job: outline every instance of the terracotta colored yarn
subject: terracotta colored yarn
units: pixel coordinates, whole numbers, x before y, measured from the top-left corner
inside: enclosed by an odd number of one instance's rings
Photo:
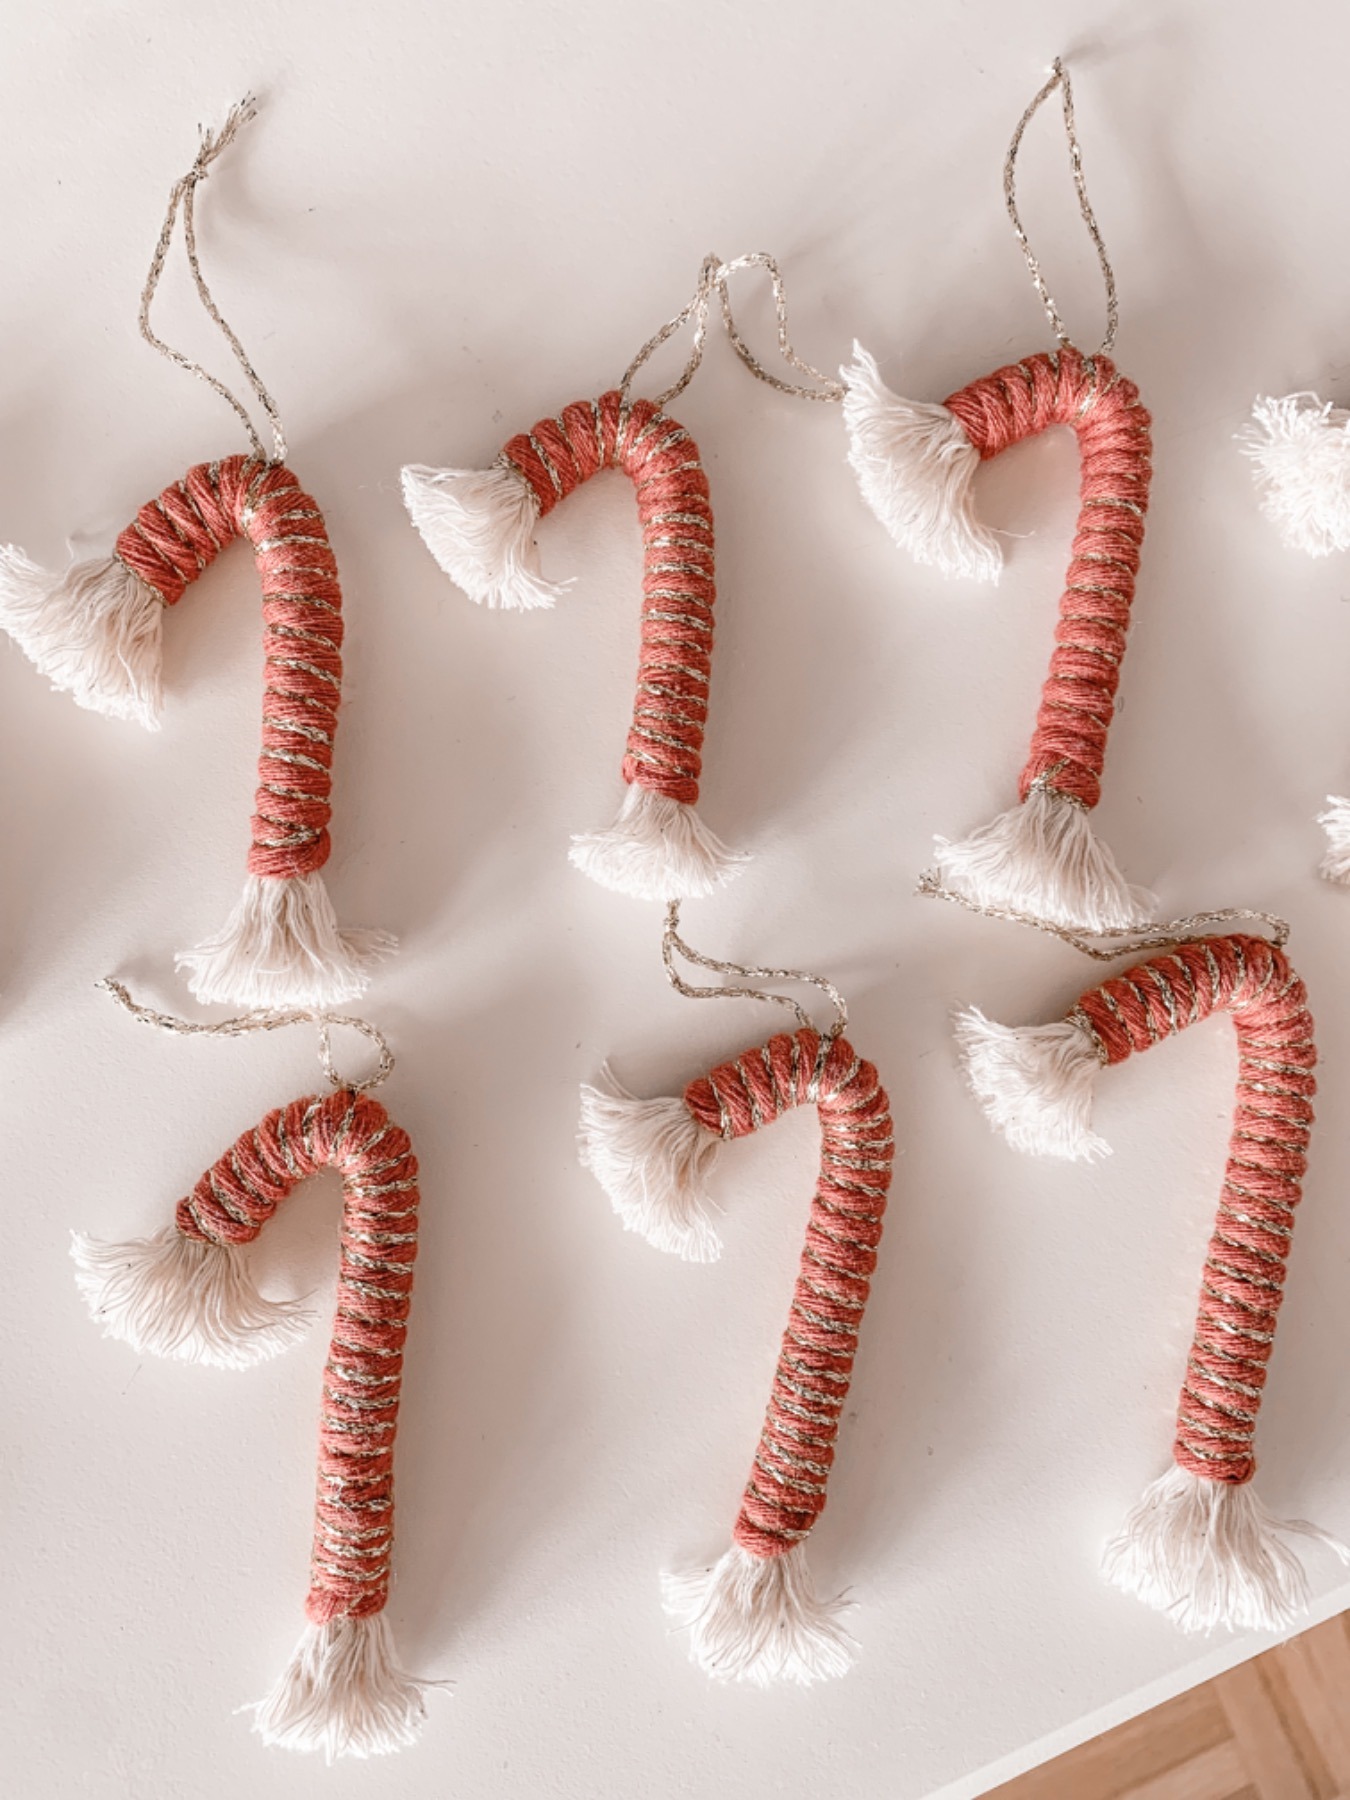
[[[509,441],[501,457],[528,484],[542,516],[602,468],[621,468],[635,484],[644,546],[643,600],[637,694],[622,771],[624,781],[690,806],[697,801],[713,642],[714,536],[708,484],[695,443],[688,432],[648,399],[628,400],[616,389],[591,402],[577,402]]]
[[[1143,963],[1082,996],[1070,1017],[1092,1034],[1103,1062],[1114,1064],[1218,1010],[1230,1012],[1236,1029],[1240,1059],[1235,1118],[1216,1223],[1207,1251],[1196,1330],[1181,1398],[1173,1455],[1180,1468],[1201,1479],[1238,1485],[1249,1481],[1255,1470],[1252,1443],[1274,1335],[1313,1118],[1315,1043],[1304,985],[1281,950],[1264,939],[1234,934],[1200,940]]]
[[[728,1140],[747,1136],[798,1104],[816,1104],[822,1129],[821,1165],[788,1322],[781,1348],[766,1419],[733,1534],[736,1544],[760,1559],[784,1555],[807,1536],[825,1506],[827,1484],[881,1232],[895,1151],[889,1102],[873,1065],[860,1059],[843,1037],[829,1042],[805,1028],[719,1066],[687,1087],[683,1102],[702,1127]]]
[[[1098,804],[1108,731],[1113,713],[1140,556],[1151,473],[1150,417],[1139,401],[1138,391],[1105,356],[1087,357],[1072,348],[1033,355],[951,394],[943,404],[956,416],[983,461],[1055,424],[1071,427],[1078,439],[1081,455],[1080,511],[1048,678],[1043,689],[1030,754],[1019,780],[1022,800],[1038,782],[1091,808]]]
[[[273,1111],[218,1160],[176,1210],[177,1229],[189,1238],[227,1245],[250,1243],[298,1183],[324,1166],[337,1168],[343,1179],[341,1258],[334,1329],[324,1379],[316,1514],[307,1615],[317,1625],[338,1617],[360,1618],[381,1612],[387,1600],[393,1539],[393,1455],[418,1226],[418,1165],[407,1136],[371,1096],[341,1090]]]
[[[316,872],[328,859],[332,752],[341,697],[343,620],[336,564],[319,507],[285,466],[239,455],[191,468],[185,477],[140,509],[136,519],[118,538],[114,553],[168,606],[174,605],[235,536],[252,543],[262,587],[265,661],[262,746],[248,866],[252,875],[283,878]]]

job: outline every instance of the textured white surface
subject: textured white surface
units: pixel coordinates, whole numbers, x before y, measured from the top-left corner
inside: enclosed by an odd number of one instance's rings
[[[117,971],[148,1001],[190,1007],[170,955],[215,926],[239,890],[257,741],[259,636],[251,559],[237,546],[168,620],[166,728],[157,739],[79,711],[11,653],[0,658],[5,856],[1,1041],[9,1234],[0,1268],[7,1747],[14,1793],[56,1797],[492,1796],[492,1800],[961,1796],[1255,1646],[1191,1641],[1097,1579],[1098,1546],[1162,1467],[1223,1154],[1235,1053],[1222,1020],[1103,1078],[1095,1121],[1117,1153],[1097,1168],[1032,1163],[995,1140],[957,1078],[947,1015],[958,1000],[1011,1023],[1054,1017],[1094,973],[1069,949],[909,897],[934,832],[960,834],[1007,804],[1029,733],[1075,511],[1073,442],[1058,433],[981,474],[981,511],[1012,536],[1000,591],[951,584],[902,560],[855,493],[838,415],[753,385],[720,343],[677,410],[705,451],[719,523],[720,632],[702,816],[757,860],[724,895],[686,908],[689,937],[712,952],[825,968],[852,996],[854,1039],[890,1082],[904,1155],[827,1514],[811,1548],[821,1592],[852,1588],[861,1660],[844,1683],[779,1695],[710,1688],[662,1621],[657,1571],[724,1548],[766,1394],[813,1176],[811,1121],[791,1120],[719,1161],[727,1253],[716,1267],[683,1266],[622,1231],[573,1150],[578,1085],[607,1057],[635,1091],[666,1092],[775,1027],[767,1008],[686,1004],[660,978],[656,909],[600,891],[567,866],[567,835],[610,818],[631,691],[640,557],[631,493],[617,476],[577,496],[543,528],[545,573],[579,578],[555,612],[520,618],[478,610],[450,588],[405,521],[400,463],[486,463],[511,431],[607,384],[691,289],[702,253],[768,247],[786,262],[801,352],[828,368],[862,338],[896,388],[931,399],[1048,340],[1000,205],[999,165],[1010,126],[1055,50],[1075,51],[1087,173],[1122,283],[1120,358],[1156,415],[1156,493],[1100,828],[1169,913],[1236,901],[1288,911],[1322,1028],[1324,1108],[1261,1434],[1265,1500],[1350,1534],[1346,1369],[1350,894],[1318,884],[1316,809],[1349,773],[1350,564],[1282,553],[1232,441],[1257,391],[1350,394],[1350,244],[1343,225],[1343,20],[1316,4],[838,6],[775,0],[685,4],[72,4],[7,5],[4,117],[0,530],[42,561],[98,547],[188,464],[242,447],[226,410],[136,340],[134,308],[169,182],[240,90],[259,87],[265,112],[202,196],[202,244],[224,305],[283,403],[297,471],[326,507],[351,607],[331,886],[342,920],[397,930],[404,946],[368,999],[401,1055],[385,1095],[423,1159],[425,1220],[400,1443],[395,1633],[411,1667],[453,1680],[416,1751],[334,1772],[261,1747],[232,1709],[267,1692],[301,1627],[323,1330],[284,1360],[239,1375],[141,1360],[88,1323],[74,1289],[66,1232],[146,1233],[242,1127],[320,1081],[306,1033],[234,1043],[160,1039],[119,1015],[91,984]],[[1101,303],[1050,117],[1025,147],[1025,216],[1068,317],[1092,347]],[[324,1181],[289,1205],[259,1249],[265,1278],[328,1303],[335,1260],[335,1193]],[[175,265],[162,325],[224,367]],[[767,308],[745,300],[746,328],[767,343]]]

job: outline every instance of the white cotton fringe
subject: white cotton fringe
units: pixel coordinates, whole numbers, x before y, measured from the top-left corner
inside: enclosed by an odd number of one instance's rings
[[[1103,1573],[1111,1583],[1172,1618],[1186,1632],[1206,1631],[1222,1626],[1237,1630],[1283,1629],[1307,1608],[1308,1582],[1300,1560],[1281,1539],[1290,1534],[1323,1542],[1344,1561],[1350,1560],[1350,1550],[1325,1531],[1302,1520],[1279,1520],[1269,1513],[1248,1484],[1237,1485],[1203,1480],[1175,1466],[1151,1485],[1103,1554]]]
[[[340,1618],[307,1628],[288,1666],[266,1699],[254,1705],[254,1727],[268,1745],[305,1752],[321,1752],[328,1763],[344,1756],[363,1758],[394,1752],[413,1743],[425,1719],[424,1690],[433,1684],[409,1676],[400,1665],[386,1618],[382,1613],[358,1619]]]
[[[1350,884],[1350,799],[1339,796],[1327,796],[1327,811],[1318,815],[1318,823],[1323,826],[1327,837],[1327,846],[1319,867],[1319,872],[1326,880],[1340,884]]]
[[[1094,933],[1146,924],[1153,897],[1127,883],[1108,847],[1095,835],[1086,808],[1046,787],[1034,787],[1024,801],[959,841],[935,840],[935,866],[945,885],[980,906],[1029,914],[1055,923]]]
[[[512,469],[500,463],[487,470],[433,469],[423,466],[405,466],[401,476],[404,501],[413,523],[439,566],[475,602],[506,609],[526,610],[551,607],[570,584],[549,583],[540,574],[534,536],[539,508],[527,483]]]
[[[239,1248],[190,1239],[172,1226],[151,1237],[109,1244],[75,1233],[71,1248],[78,1286],[95,1321],[103,1325],[106,1335],[124,1341],[139,1352],[228,1368],[244,1368],[284,1352],[301,1339],[313,1318],[298,1300],[267,1300],[255,1288]]]
[[[1095,1080],[1101,1066],[1092,1038],[1074,1021],[1064,1020],[1041,1026],[1010,1028],[987,1019],[976,1007],[957,1014],[955,1032],[963,1069],[991,1124],[1020,1152],[1084,1161],[1110,1154],[1110,1146],[1090,1129]]]
[[[886,388],[873,357],[855,342],[853,363],[840,369],[846,389],[842,409],[849,438],[849,460],[867,504],[897,544],[908,550],[919,563],[935,566],[945,575],[998,583],[1003,561],[1001,547],[992,532],[976,520],[973,503],[973,482],[980,458],[957,417],[944,405],[906,400]]]
[[[279,878],[249,875],[241,898],[219,935],[176,957],[177,967],[186,972],[191,991],[202,1003],[226,1003],[256,1009],[325,1007],[354,999],[367,988],[374,963],[396,950],[398,941],[387,933],[364,928],[340,929],[321,875]]]
[[[690,1630],[690,1659],[714,1680],[747,1682],[762,1687],[781,1682],[811,1683],[844,1675],[854,1662],[855,1643],[838,1620],[847,1603],[841,1597],[826,1602],[817,1598],[802,1543],[784,1555],[761,1559],[734,1544],[712,1568],[662,1577],[664,1607],[673,1624]]]
[[[1350,411],[1321,402],[1315,394],[1304,392],[1284,397],[1258,399],[1253,408],[1253,422],[1239,436],[1239,444],[1252,461],[1263,513],[1276,525],[1285,546],[1318,557],[1350,548]]]
[[[71,693],[79,706],[158,730],[161,708],[162,622],[165,609],[158,596],[117,556],[79,561],[60,574],[41,569],[14,545],[0,546],[0,625],[58,690]]]
[[[614,824],[604,830],[573,836],[570,852],[571,863],[605,888],[642,899],[704,898],[736,875],[748,858],[727,848],[702,821],[694,807],[649,790],[631,782]]]
[[[605,1070],[606,1088],[582,1086],[579,1137],[582,1164],[594,1174],[626,1229],[638,1233],[657,1248],[692,1262],[710,1263],[721,1255],[722,1243],[708,1215],[707,1181],[722,1141],[696,1120],[681,1098],[642,1099],[628,1091]]]

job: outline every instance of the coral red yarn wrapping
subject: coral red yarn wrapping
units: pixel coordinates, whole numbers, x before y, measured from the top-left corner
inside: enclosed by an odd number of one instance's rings
[[[801,1103],[816,1104],[823,1134],[820,1173],[765,1422],[733,1534],[735,1543],[759,1558],[783,1555],[806,1536],[824,1508],[827,1483],[881,1233],[895,1150],[889,1102],[873,1065],[860,1059],[843,1037],[827,1045],[812,1029],[774,1036],[764,1047],[721,1065],[687,1087],[683,1101],[702,1127],[727,1139],[744,1137]]]
[[[312,1622],[377,1614],[387,1601],[393,1540],[393,1455],[418,1226],[418,1166],[407,1135],[370,1096],[342,1090],[325,1096],[303,1098],[270,1113],[214,1164],[177,1208],[176,1227],[188,1238],[230,1245],[249,1243],[299,1182],[326,1165],[339,1170],[343,1183],[341,1258],[335,1322],[323,1386],[317,1503],[307,1613]]]
[[[542,516],[602,468],[621,468],[635,484],[644,545],[643,600],[637,694],[622,771],[624,780],[679,802],[696,804],[710,679],[715,591],[713,518],[708,485],[695,443],[687,431],[648,400],[628,400],[613,390],[593,402],[577,402],[508,442],[501,456],[529,485]]]
[[[262,587],[265,661],[262,746],[248,866],[250,874],[272,877],[302,876],[318,870],[328,859],[332,752],[341,697],[343,620],[336,564],[319,507],[285,466],[238,455],[198,466],[144,507],[116,542],[116,556],[171,607],[236,535],[252,542]]]
[[[1056,424],[1074,429],[1081,453],[1080,514],[1055,635],[1056,645],[1041,699],[1030,754],[1019,781],[1023,800],[1038,781],[1092,808],[1098,803],[1108,730],[1113,713],[1140,556],[1151,473],[1150,418],[1133,386],[1105,356],[1087,357],[1069,347],[1056,353],[1032,355],[960,390],[945,401],[983,460]]]
[[[1173,1458],[1188,1473],[1209,1480],[1241,1485],[1255,1473],[1252,1443],[1271,1350],[1313,1118],[1315,1043],[1304,985],[1282,951],[1264,939],[1232,934],[1189,943],[1114,978],[1081,998],[1071,1016],[1091,1030],[1107,1063],[1115,1063],[1217,1010],[1231,1013],[1240,1047],[1237,1104],[1217,1219],[1207,1252],[1196,1329],[1180,1404]]]

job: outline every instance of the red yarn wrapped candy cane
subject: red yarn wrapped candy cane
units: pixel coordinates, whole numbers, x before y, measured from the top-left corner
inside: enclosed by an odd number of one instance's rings
[[[959,1020],[958,1036],[968,1076],[991,1121],[1022,1151],[1088,1159],[1109,1148],[1089,1128],[1096,1073],[1220,1010],[1231,1015],[1240,1047],[1237,1104],[1218,1212],[1205,1260],[1198,1321],[1184,1379],[1171,1468],[1148,1492],[1106,1554],[1107,1578],[1174,1617],[1184,1629],[1275,1628],[1287,1624],[1307,1601],[1307,1584],[1301,1565],[1280,1536],[1292,1532],[1330,1540],[1310,1525],[1273,1519],[1248,1486],[1255,1471],[1254,1435],[1279,1310],[1313,1118],[1315,1045],[1305,988],[1281,948],[1262,938],[1231,934],[1182,943],[1085,993],[1059,1024],[1013,1029],[998,1026],[972,1009]]]
[[[590,402],[577,402],[509,441],[495,465],[486,471],[405,467],[402,487],[410,516],[439,564],[473,599],[495,607],[530,608],[550,605],[564,589],[540,576],[533,536],[536,523],[564,498],[602,469],[621,469],[635,485],[644,546],[643,600],[637,694],[621,773],[629,791],[613,827],[574,838],[571,861],[601,884],[645,899],[705,896],[734,872],[741,861],[707,830],[696,811],[710,680],[715,592],[713,519],[706,476],[693,438],[655,403],[613,390]]]
[[[262,589],[265,657],[262,746],[245,893],[220,935],[178,958],[198,998],[257,1007],[330,1005],[354,997],[366,987],[372,961],[395,947],[384,933],[340,929],[319,871],[328,859],[332,753],[342,686],[342,602],[335,561],[321,511],[288,468],[256,456],[237,455],[194,467],[140,510],[107,559],[76,564],[61,577],[40,571],[12,546],[0,552],[0,618],[39,667],[85,706],[154,726],[159,720],[162,617],[236,536],[253,546]]]
[[[728,1680],[807,1682],[845,1672],[851,1661],[850,1640],[838,1622],[840,1604],[815,1597],[803,1544],[822,1511],[890,1185],[895,1145],[889,1103],[873,1065],[860,1059],[844,1037],[825,1038],[805,1027],[721,1065],[687,1087],[682,1099],[640,1100],[622,1090],[583,1089],[582,1153],[626,1225],[662,1247],[705,1261],[721,1249],[704,1212],[706,1177],[719,1144],[747,1136],[801,1103],[817,1107],[822,1137],[820,1173],[765,1423],[734,1528],[732,1547],[712,1569],[665,1580],[670,1615],[691,1630],[691,1655],[712,1677]]]
[[[283,1350],[302,1333],[309,1319],[295,1303],[266,1300],[254,1287],[241,1255],[296,1185],[325,1166],[343,1177],[343,1211],[336,1316],[323,1385],[317,1501],[305,1635],[283,1677],[257,1711],[257,1727],[269,1743],[334,1755],[386,1752],[412,1741],[423,1716],[422,1684],[401,1670],[384,1617],[393,1545],[393,1456],[417,1236],[419,1172],[409,1139],[375,1098],[344,1089],[279,1108],[238,1139],[177,1206],[175,1227],[149,1239],[108,1246],[78,1237],[74,1246],[80,1284],[96,1320],[140,1351],[239,1367]]]
[[[1136,924],[1143,903],[1092,831],[1087,814],[1096,806],[1139,564],[1150,485],[1150,420],[1134,387],[1104,354],[1089,358],[1071,347],[1026,358],[954,393],[940,406],[901,399],[885,388],[874,360],[856,345],[843,405],[851,439],[850,457],[865,498],[898,543],[949,574],[997,581],[1002,559],[997,539],[973,515],[972,482],[978,464],[1054,425],[1072,428],[1081,451],[1080,512],[1056,630],[1056,642],[1028,757],[1020,779],[1021,804],[958,843],[938,840],[937,866],[950,888],[983,906],[1028,912],[1062,924],[1099,931]]]

